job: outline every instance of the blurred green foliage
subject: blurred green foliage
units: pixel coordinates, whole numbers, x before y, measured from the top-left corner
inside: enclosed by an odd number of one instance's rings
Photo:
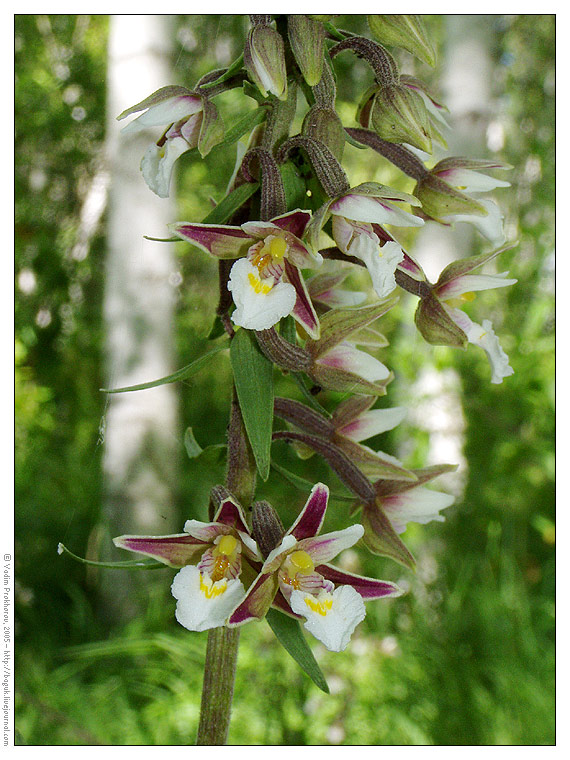
[[[330,697],[319,692],[277,643],[266,623],[247,626],[242,633],[230,744],[338,744],[554,744],[554,203],[554,16],[489,16],[494,42],[496,91],[493,122],[502,137],[494,155],[514,165],[511,190],[497,197],[506,212],[508,236],[521,242],[500,264],[519,280],[517,286],[480,297],[475,315],[491,318],[516,372],[494,387],[483,352],[434,349],[421,342],[410,323],[416,299],[403,297],[397,316],[408,320],[402,328],[390,314],[381,325],[393,344],[389,361],[398,376],[382,404],[404,403],[423,367],[457,368],[466,427],[464,453],[469,466],[463,499],[448,511],[446,523],[410,527],[405,538],[419,560],[416,577],[364,552],[349,552],[350,570],[407,583],[411,593],[392,602],[371,604],[347,652],[333,655],[317,644],[313,649],[332,690]],[[173,619],[174,600],[166,607],[151,589],[144,601],[147,614],[120,629],[110,629],[97,612],[97,573],[56,554],[58,540],[85,555],[102,507],[100,461],[105,419],[105,397],[100,393],[102,341],[101,298],[104,274],[104,223],[91,235],[87,256],[80,253],[81,209],[99,167],[104,134],[107,16],[37,16],[16,16],[16,500],[17,742],[21,744],[191,744],[197,727],[205,636],[182,630]],[[247,24],[243,16],[178,16],[174,72],[176,81],[190,85],[210,69],[228,64],[239,54]],[[204,351],[217,295],[216,264],[182,243],[178,247],[181,281],[176,329],[180,367]],[[224,442],[229,395],[228,359],[221,354],[198,376],[180,385],[183,426],[192,426],[200,446]],[[179,160],[179,218],[202,219],[209,210],[209,198],[222,199],[236,153],[229,147],[214,151],[203,161]],[[206,464],[188,460],[180,485],[180,519],[205,518],[208,488],[223,478],[223,464],[213,454]],[[410,465],[424,465],[429,433],[407,424],[375,442],[388,453],[403,447]],[[353,119],[355,92],[363,91],[370,75],[362,63],[340,55],[339,113]],[[347,147],[346,161],[353,184],[368,178],[396,184],[402,179],[380,158]],[[258,494],[280,505],[285,521],[293,520],[306,496],[274,473]],[[301,463],[280,443],[273,452],[278,462],[311,480],[326,479],[333,491],[342,488],[317,458]],[[344,527],[348,508],[333,499],[326,528]],[[229,124],[240,103],[234,92],[219,98]],[[442,50],[445,21],[435,15],[427,21]],[[364,18],[345,17],[338,25],[364,32]],[[292,393],[290,381],[279,379],[276,392]],[[169,585],[172,570],[157,570]]]

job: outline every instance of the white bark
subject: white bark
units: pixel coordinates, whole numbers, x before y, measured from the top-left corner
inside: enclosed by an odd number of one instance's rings
[[[175,208],[170,199],[160,199],[147,188],[139,169],[141,159],[149,144],[160,137],[160,128],[125,136],[119,133],[125,122],[118,123],[115,116],[162,86],[173,83],[169,63],[170,16],[120,15],[111,17],[110,26],[108,79],[108,164],[111,174],[108,222],[108,244],[104,306],[106,337],[107,387],[122,387],[159,378],[173,372],[173,333],[176,267],[171,245],[145,240],[143,236],[168,237],[167,224],[175,219]],[[104,445],[105,513],[109,536],[125,533],[164,534],[178,530],[173,522],[176,461],[179,448],[177,422],[177,399],[174,385],[165,385],[152,389],[109,396],[106,413]],[[123,618],[137,607],[125,598],[147,573],[127,573],[113,570],[104,592],[112,606],[122,611]]]

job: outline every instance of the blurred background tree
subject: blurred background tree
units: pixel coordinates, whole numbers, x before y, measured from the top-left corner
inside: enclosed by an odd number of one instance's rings
[[[392,603],[369,605],[367,617],[346,653],[332,655],[316,644],[314,650],[332,689],[329,697],[318,691],[277,644],[265,622],[243,630],[230,744],[554,744],[554,15],[476,17],[487,43],[490,101],[479,128],[482,156],[512,163],[511,189],[496,194],[505,213],[508,238],[521,241],[499,264],[520,282],[510,289],[481,295],[478,315],[490,315],[516,373],[498,386],[491,385],[485,355],[473,348],[464,353],[425,345],[412,324],[415,299],[402,294],[398,311],[381,325],[391,341],[388,363],[397,376],[381,405],[410,405],[408,421],[375,443],[413,465],[426,465],[435,436],[447,440],[436,424],[443,412],[460,427],[465,468],[457,488],[463,492],[444,523],[410,527],[405,537],[419,560],[416,577],[364,552],[347,552],[343,560],[352,570],[409,584],[410,594]],[[103,160],[107,121],[116,115],[106,110],[110,18],[105,16],[21,15],[15,21],[16,109],[16,501],[17,743],[26,744],[179,744],[193,741],[197,722],[205,636],[187,633],[173,619],[174,602],[142,583],[130,591],[142,615],[116,625],[100,606],[100,575],[55,553],[59,540],[84,557],[99,554],[97,532],[107,492],[101,455],[110,418],[109,398],[98,389],[107,386],[103,300],[112,211],[104,207],[110,167]],[[212,322],[217,286],[215,262],[180,243],[164,271],[175,306],[176,365],[183,366],[202,354]],[[241,51],[247,26],[245,16],[172,16],[172,79],[159,83],[191,85],[210,69],[228,65]],[[176,387],[180,431],[191,426],[202,446],[224,442],[229,397],[227,359],[221,354],[200,375]],[[235,160],[235,149],[221,147],[199,162],[186,155],[179,160],[176,219],[200,220],[223,194]],[[223,464],[212,450],[199,460],[186,459],[181,431],[172,452],[183,463],[171,505],[180,528],[186,518],[205,519],[208,488],[223,479]],[[410,183],[380,157],[347,146],[345,163],[353,184],[370,178],[410,191]],[[417,72],[445,97],[453,29],[464,17],[427,16],[425,20],[441,54],[437,70]],[[339,56],[339,110],[347,126],[354,123],[355,101],[372,75],[351,56]],[[449,382],[455,402],[443,411],[441,397],[427,406],[416,380],[430,367]],[[293,518],[305,497],[274,474],[259,497],[288,504]],[[335,482],[317,459],[302,464],[284,449],[278,454],[303,476]],[[218,98],[227,124],[242,113],[244,105],[232,91]],[[365,17],[345,16],[339,26],[365,33]],[[339,503],[328,528],[342,527],[347,514]],[[166,568],[153,575],[168,589],[172,573]],[[137,191],[159,206],[139,175]],[[408,54],[395,50],[403,69],[413,66]],[[288,688],[274,692],[275,672]],[[117,110],[131,106],[140,96],[134,93]],[[128,584],[122,571],[116,571],[115,584]],[[154,254],[163,244],[144,242]],[[474,239],[475,252],[485,249],[481,239]]]

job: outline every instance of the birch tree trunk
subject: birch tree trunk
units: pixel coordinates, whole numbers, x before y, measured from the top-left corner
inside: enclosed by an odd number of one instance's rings
[[[173,202],[156,197],[146,185],[139,170],[141,159],[148,146],[160,136],[155,130],[123,136],[115,115],[172,81],[170,66],[170,17],[159,15],[117,15],[110,19],[107,122],[108,136],[107,160],[111,171],[104,313],[106,336],[106,369],[107,387],[122,387],[159,378],[173,372],[173,329],[175,266],[171,246],[146,240],[143,236],[165,237],[167,223],[175,218]],[[177,401],[174,386],[167,385],[147,390],[108,396],[103,463],[105,487],[104,515],[107,536],[102,546],[110,546],[110,537],[122,534],[166,534],[180,528],[174,524],[174,496],[176,485],[176,462],[179,449],[177,423]],[[102,585],[106,614],[113,620],[124,620],[138,611],[139,601],[153,574],[144,572],[104,571]]]

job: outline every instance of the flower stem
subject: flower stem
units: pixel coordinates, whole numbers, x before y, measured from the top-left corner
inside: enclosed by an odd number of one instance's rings
[[[226,744],[229,727],[236,670],[240,628],[231,629],[224,627],[209,630],[206,655],[200,717],[196,745],[222,746]]]

